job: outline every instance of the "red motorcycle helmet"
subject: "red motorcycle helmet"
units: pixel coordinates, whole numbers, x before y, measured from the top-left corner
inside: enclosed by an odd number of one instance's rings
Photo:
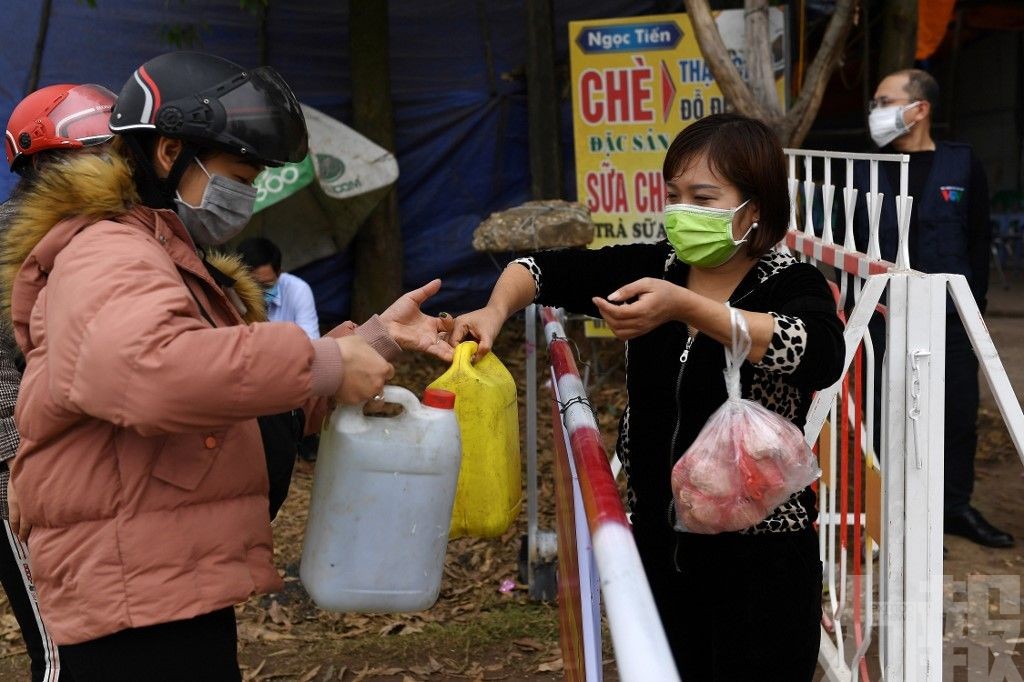
[[[15,108],[8,122],[5,137],[5,150],[10,170],[17,172],[26,164],[29,156],[46,150],[75,149],[107,142],[113,136],[109,128],[109,117],[117,98],[112,92],[101,86],[93,84],[58,84],[42,88],[25,97]]]

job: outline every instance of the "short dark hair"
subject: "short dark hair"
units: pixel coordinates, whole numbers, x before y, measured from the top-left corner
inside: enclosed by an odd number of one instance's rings
[[[746,244],[747,254],[753,258],[758,258],[768,252],[783,239],[789,228],[790,205],[784,152],[775,133],[762,122],[736,113],[723,113],[705,117],[690,125],[678,134],[667,151],[663,165],[663,176],[666,182],[680,174],[702,154],[706,154],[709,167],[719,176],[736,186],[745,200],[751,200],[759,206],[759,228],[751,232]]]
[[[903,89],[913,101],[928,101],[933,112],[939,105],[939,87],[935,78],[927,72],[919,69],[904,69],[892,75],[906,75],[909,79]]]
[[[275,273],[280,273],[282,256],[279,248],[269,239],[257,237],[247,239],[240,243],[236,250],[246,265],[250,268],[255,268],[270,264]]]

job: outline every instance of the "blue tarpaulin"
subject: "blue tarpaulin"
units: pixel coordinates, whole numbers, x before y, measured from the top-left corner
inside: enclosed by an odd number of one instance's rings
[[[404,285],[410,289],[439,276],[445,284],[430,308],[458,312],[482,305],[498,272],[491,259],[472,250],[471,233],[488,214],[530,200],[526,83],[526,16],[523,2],[454,1],[425,3],[412,0],[395,0],[389,3],[391,86],[400,177],[398,184],[399,213],[404,244]],[[154,56],[172,49],[165,38],[169,32],[194,31],[200,41],[193,46],[248,66],[260,62],[259,19],[236,0],[96,0],[94,8],[81,0],[54,0],[38,84],[95,82],[117,91],[135,67]],[[290,0],[269,3],[267,60],[291,84],[301,101],[350,124],[351,98],[348,46],[348,3]],[[14,2],[5,8],[5,26],[18,28],[0,43],[0,117],[5,123],[13,107],[26,93],[42,2]],[[308,265],[296,272],[312,285],[324,321],[341,320],[348,315],[352,278],[350,253],[344,252]],[[659,11],[656,1],[576,0],[555,2],[556,61],[567,64],[567,21],[579,19],[649,14]],[[570,108],[566,101],[562,109],[566,196],[573,197]],[[0,172],[0,200],[7,197],[16,177]]]

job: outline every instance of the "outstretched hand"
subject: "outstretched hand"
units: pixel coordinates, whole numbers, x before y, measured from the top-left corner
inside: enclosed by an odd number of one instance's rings
[[[441,279],[435,279],[422,287],[406,293],[399,298],[380,315],[381,320],[385,323],[390,334],[402,349],[423,352],[450,363],[453,358],[453,350],[448,341],[453,329],[454,321],[451,317],[443,313],[437,317],[427,315],[421,311],[422,304],[441,289]]]
[[[686,289],[661,279],[653,278],[643,278],[624,286],[613,292],[605,299],[598,297],[592,299],[599,312],[617,338],[627,340],[640,336],[673,319],[681,319],[679,311],[682,297],[687,293]]]
[[[477,340],[478,346],[477,350],[473,357],[473,362],[479,361],[490,351],[497,335],[501,329],[505,319],[496,309],[485,307],[464,314],[455,319],[451,341],[454,346],[468,338]]]

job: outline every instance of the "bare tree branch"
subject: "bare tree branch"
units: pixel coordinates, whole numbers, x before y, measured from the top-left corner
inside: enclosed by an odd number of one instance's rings
[[[710,10],[707,0],[683,0],[701,51],[725,98],[737,111],[749,116],[767,120],[769,115],[755,98],[749,87],[744,82],[729,55]]]
[[[783,114],[777,93],[772,65],[767,0],[745,0],[747,59],[750,86],[744,82],[728,54],[706,0],[684,0],[699,46],[710,69],[728,102],[739,112],[762,120],[772,127],[786,146],[797,146],[803,141],[817,114],[825,89],[842,53],[851,27],[857,0],[836,0],[836,6],[814,59],[807,71],[803,87],[789,111]]]

